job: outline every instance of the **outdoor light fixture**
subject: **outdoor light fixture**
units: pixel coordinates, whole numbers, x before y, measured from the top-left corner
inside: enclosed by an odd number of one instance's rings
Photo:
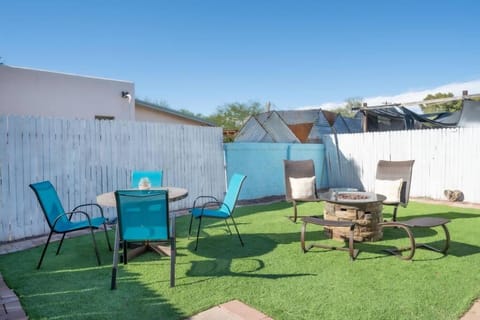
[[[122,91],[121,93],[121,97],[125,99],[128,99],[129,104],[130,103],[132,98],[131,94],[127,91]]]

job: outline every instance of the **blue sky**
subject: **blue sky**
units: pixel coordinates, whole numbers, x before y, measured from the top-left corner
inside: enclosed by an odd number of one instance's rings
[[[172,109],[184,109],[207,115],[213,113],[217,107],[229,102],[269,101],[279,110],[339,103],[350,97],[373,98],[399,96],[405,93],[420,92],[441,88],[447,90],[449,84],[478,83],[478,91],[469,93],[480,93],[480,25],[478,21],[480,1],[417,1],[260,1],[208,1],[168,1],[18,0],[2,0],[0,4],[0,57],[8,65],[133,81],[136,87],[136,97],[167,102]]]

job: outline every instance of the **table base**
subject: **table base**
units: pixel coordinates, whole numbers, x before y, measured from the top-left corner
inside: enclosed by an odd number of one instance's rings
[[[127,261],[129,261],[134,258],[148,251],[156,252],[157,253],[164,256],[171,256],[171,251],[170,244],[167,242],[145,242],[147,243],[137,246],[139,247],[131,248],[127,249]]]
[[[354,232],[354,240],[359,242],[368,241],[377,241],[383,238],[382,228],[378,224],[383,221],[382,208],[382,202],[359,204],[354,206],[325,202],[324,207],[324,219],[334,221],[347,221],[355,223],[356,225]],[[326,227],[325,230],[326,235],[335,240],[344,240],[349,238],[349,228],[339,227]]]

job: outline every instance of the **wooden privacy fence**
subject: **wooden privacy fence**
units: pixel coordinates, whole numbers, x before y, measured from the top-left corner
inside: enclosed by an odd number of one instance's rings
[[[10,241],[44,234],[49,231],[34,194],[27,185],[33,182],[50,180],[56,188],[66,211],[79,204],[95,202],[97,194],[130,187],[130,178],[132,170],[153,170],[160,169],[164,171],[164,185],[180,187],[188,189],[189,195],[186,199],[169,204],[171,210],[190,207],[196,195],[211,195],[222,198],[225,190],[225,178],[222,133],[221,128],[139,122],[53,119],[49,118],[29,118],[13,116],[0,116],[0,242]],[[115,215],[114,209],[107,209],[106,212],[109,217]]]
[[[376,167],[378,160],[415,160],[411,186],[411,196],[439,199],[445,199],[444,189],[459,189],[465,194],[465,201],[480,203],[479,183],[480,179],[480,144],[478,140],[480,136],[480,128],[456,128],[454,129],[440,129],[420,130],[377,132],[337,135],[338,143],[338,154],[334,135],[324,136],[329,180],[331,187],[356,187],[369,191],[373,191],[374,187]]]

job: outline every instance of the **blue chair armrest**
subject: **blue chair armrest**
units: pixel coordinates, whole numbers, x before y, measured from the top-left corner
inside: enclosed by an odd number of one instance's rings
[[[92,206],[98,208],[102,217],[104,217],[104,214],[103,209],[99,204],[95,203],[89,203],[87,204],[82,204],[75,207],[72,211],[73,212],[77,211],[78,208],[86,207],[88,206]]]
[[[199,197],[195,198],[193,205],[193,209],[197,208],[196,204],[197,200],[204,199],[212,199],[216,202],[218,202],[218,199],[212,196],[197,196]]]

